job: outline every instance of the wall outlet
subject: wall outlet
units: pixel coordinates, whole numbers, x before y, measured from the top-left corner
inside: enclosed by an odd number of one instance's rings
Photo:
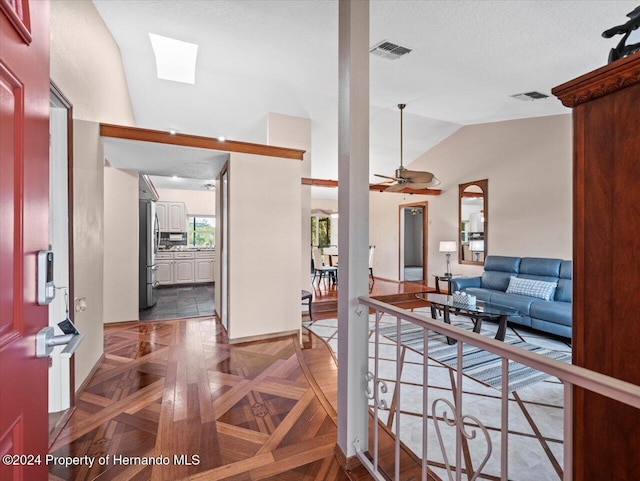
[[[80,297],[74,299],[75,308],[75,312],[81,312],[86,311],[87,306],[86,303],[86,297]]]

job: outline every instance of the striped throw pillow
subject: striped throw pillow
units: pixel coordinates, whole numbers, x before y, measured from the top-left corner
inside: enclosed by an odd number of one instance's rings
[[[509,285],[505,293],[524,295],[526,296],[539,298],[545,300],[551,300],[552,297],[557,286],[557,282],[552,282],[528,279],[520,278],[513,276],[511,276]]]

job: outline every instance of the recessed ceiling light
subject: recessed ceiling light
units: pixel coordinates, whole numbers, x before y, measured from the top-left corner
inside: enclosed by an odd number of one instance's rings
[[[149,35],[156,60],[157,72],[157,78],[162,79],[191,84],[195,84],[195,70],[198,45],[150,33]]]
[[[220,142],[224,142],[226,139],[226,137],[224,136],[219,136],[218,139]]]
[[[173,176],[172,177],[173,180],[178,180],[178,176],[175,175]]]

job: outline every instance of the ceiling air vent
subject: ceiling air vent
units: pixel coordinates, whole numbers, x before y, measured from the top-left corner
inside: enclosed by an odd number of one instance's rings
[[[371,48],[370,52],[375,55],[392,60],[397,59],[411,52],[412,50],[411,48],[405,47],[386,40],[383,40]]]
[[[531,91],[531,92],[522,93],[513,95],[510,97],[512,97],[519,100],[526,101],[531,101],[538,100],[546,98],[550,97],[549,96],[539,92],[535,91]]]

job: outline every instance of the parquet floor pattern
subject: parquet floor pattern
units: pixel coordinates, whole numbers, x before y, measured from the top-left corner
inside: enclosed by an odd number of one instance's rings
[[[331,481],[356,479],[342,471],[333,455],[336,442],[335,411],[323,396],[318,396],[318,384],[310,377],[297,341],[294,337],[236,345],[227,344],[224,329],[211,317],[178,321],[105,326],[105,359],[76,403],[76,410],[52,447],[51,453],[56,456],[88,456],[96,461],[93,466],[51,466],[49,480],[224,480],[237,481],[274,480],[283,481],[324,480]],[[129,459],[168,456],[169,465],[126,465],[113,462],[116,455]],[[176,463],[173,455],[184,455],[192,464]],[[101,466],[97,461],[108,456],[109,462]]]

